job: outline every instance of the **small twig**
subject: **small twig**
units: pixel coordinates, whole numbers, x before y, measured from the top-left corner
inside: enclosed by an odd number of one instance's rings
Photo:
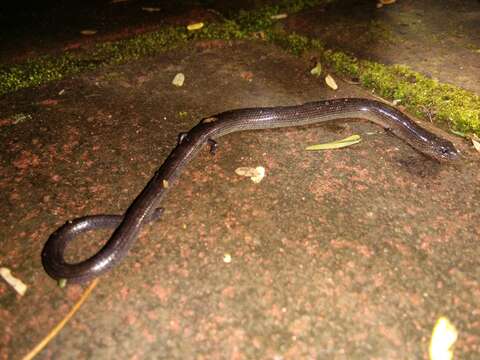
[[[65,325],[73,316],[87,299],[94,288],[95,288],[99,281],[98,277],[97,279],[93,280],[89,287],[85,291],[77,302],[66,316],[53,328],[51,332],[26,355],[24,356],[22,360],[31,360],[60,332]]]

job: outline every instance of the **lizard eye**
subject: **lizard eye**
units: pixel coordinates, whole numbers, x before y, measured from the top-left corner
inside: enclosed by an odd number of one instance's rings
[[[443,146],[440,150],[442,154],[448,154],[450,151],[448,148],[444,147]]]

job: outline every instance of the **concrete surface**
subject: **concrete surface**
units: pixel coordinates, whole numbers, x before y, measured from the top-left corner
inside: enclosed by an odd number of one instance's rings
[[[105,276],[76,316],[40,355],[40,359],[404,359],[426,358],[432,327],[439,316],[446,315],[460,330],[455,352],[460,359],[476,359],[480,351],[479,223],[480,179],[478,154],[460,139],[436,129],[443,136],[453,140],[464,156],[457,163],[441,164],[427,159],[370,122],[343,121],[326,126],[238,133],[221,138],[215,158],[206,150],[188,166],[164,204],[166,212],[160,222],[146,227],[124,263]],[[8,267],[29,286],[25,297],[17,296],[7,284],[0,280],[0,359],[16,359],[25,354],[63,318],[86,287],[75,285],[62,290],[43,272],[39,254],[49,234],[68,219],[94,213],[121,213],[136,196],[173,147],[178,133],[189,129],[203,117],[232,108],[292,104],[331,97],[370,96],[367,92],[339,80],[339,90],[335,92],[309,74],[310,64],[262,42],[213,42],[200,43],[169,53],[8,95],[0,99],[0,265]],[[314,153],[303,150],[307,145],[342,138],[355,133],[362,135],[362,143],[342,150]],[[78,260],[96,251],[108,234],[104,232],[84,236],[69,249],[69,259]],[[259,185],[234,174],[237,166],[265,166],[267,175]],[[182,89],[170,85],[176,72],[183,72],[187,79]],[[16,114],[28,115],[21,122],[12,120]],[[232,262],[224,262],[224,254],[231,254]]]

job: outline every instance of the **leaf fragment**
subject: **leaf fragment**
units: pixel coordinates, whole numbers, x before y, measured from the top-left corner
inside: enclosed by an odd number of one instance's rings
[[[158,7],[142,7],[142,10],[148,12],[159,12],[161,9]]]
[[[311,69],[310,71],[311,75],[313,75],[319,77],[321,74],[322,70],[322,66],[320,62],[317,62],[316,66]]]
[[[468,137],[466,133],[452,129],[451,128],[450,132],[456,135],[461,137],[466,138]]]
[[[338,89],[338,86],[336,82],[332,76],[328,74],[325,78],[325,81],[326,83],[331,89],[336,90]]]
[[[353,145],[358,143],[361,142],[361,138],[359,135],[355,134],[353,135],[343,139],[327,143],[312,145],[307,147],[306,150],[310,151],[329,150],[333,149],[337,149]]]
[[[480,139],[477,137],[475,136],[471,138],[472,143],[475,149],[479,152],[480,152]]]
[[[202,28],[203,28],[204,24],[203,22],[197,22],[199,23],[195,23],[187,25],[187,30],[189,31],[193,31],[198,30]]]
[[[458,332],[454,325],[450,322],[448,318],[444,317],[440,317],[437,321],[435,325],[433,330],[429,348],[429,354],[430,360],[449,360],[453,359],[453,350],[452,348],[458,337]]]
[[[5,267],[1,267],[0,270],[0,275],[20,296],[24,295],[27,289],[27,285],[17,278],[12,274],[10,269]]]
[[[261,166],[259,166],[255,168],[249,167],[240,167],[235,170],[236,174],[241,176],[248,177],[255,183],[260,183],[264,177],[265,175],[265,168]]]
[[[95,35],[97,32],[97,30],[93,30],[87,29],[85,30],[83,30],[80,32],[82,35],[89,36]]]
[[[284,19],[288,17],[288,14],[286,13],[279,13],[281,14],[272,15],[270,18],[274,20]]]
[[[185,75],[182,73],[177,73],[172,81],[172,84],[178,87],[179,87],[183,86],[185,79]]]

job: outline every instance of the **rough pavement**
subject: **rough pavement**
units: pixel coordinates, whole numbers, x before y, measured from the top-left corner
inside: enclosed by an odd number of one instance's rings
[[[40,355],[40,359],[117,358],[239,358],[290,359],[294,358],[373,359],[426,358],[432,326],[440,315],[447,315],[460,331],[455,353],[461,359],[474,359],[480,344],[479,229],[480,174],[478,156],[460,139],[437,130],[461,148],[464,158],[453,164],[440,164],[428,159],[371,123],[343,120],[332,125],[239,133],[220,138],[219,151],[214,158],[206,150],[186,169],[164,204],[166,212],[162,220],[145,228],[126,260],[102,280],[76,316]],[[13,94],[0,99],[0,213],[0,262],[29,286],[25,297],[18,297],[6,283],[0,281],[0,353],[2,358],[20,358],[62,319],[86,287],[76,285],[60,290],[41,268],[40,251],[49,234],[68,219],[91,213],[122,213],[173,147],[178,133],[189,129],[203,117],[232,108],[292,104],[331,97],[370,96],[360,89],[338,80],[340,88],[336,93],[309,74],[310,63],[261,42],[203,42],[176,51]],[[362,135],[362,143],[342,150],[314,153],[303,150],[307,145],[342,138],[355,133]],[[80,238],[69,250],[70,259],[81,259],[97,250],[106,232]],[[258,185],[235,174],[237,166],[265,166],[266,178]],[[186,73],[186,83],[181,89],[170,85],[176,72]],[[11,121],[15,114],[26,114],[21,122]],[[225,253],[233,257],[230,263],[224,262]]]

